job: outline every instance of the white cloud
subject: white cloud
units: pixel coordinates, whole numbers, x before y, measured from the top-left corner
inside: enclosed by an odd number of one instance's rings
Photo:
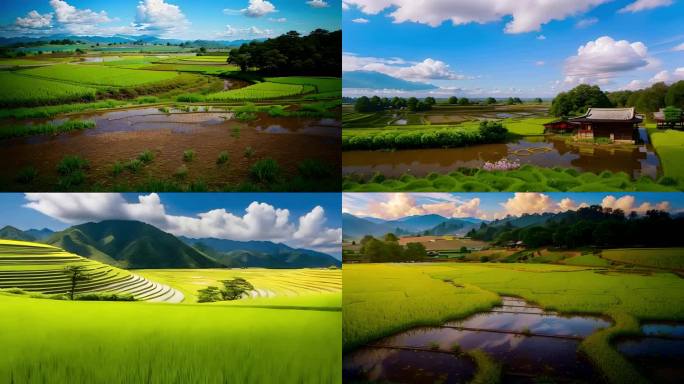
[[[66,24],[87,24],[102,23],[111,21],[105,11],[96,12],[89,9],[78,9],[64,1],[60,0],[50,0],[50,5],[54,8],[56,19],[59,23]]]
[[[281,18],[269,18],[268,20],[272,22],[283,23],[287,22],[287,19],[283,17]]]
[[[636,80],[631,80],[628,84],[618,89],[621,90],[629,90],[633,91],[645,88],[647,86],[646,85],[643,81],[634,79]]]
[[[575,210],[581,207],[589,206],[585,203],[577,203],[569,198],[564,198],[559,202],[555,201],[551,196],[541,193],[515,193],[513,197],[500,205],[504,208],[504,215],[519,216],[526,214],[556,213],[571,210]]]
[[[537,38],[537,40],[546,40],[546,36],[544,35],[538,35]]]
[[[198,237],[210,237],[242,241],[255,240],[282,242],[294,247],[302,247],[335,253],[342,239],[342,228],[331,228],[326,225],[325,211],[321,206],[317,206],[294,222],[290,218],[290,210],[277,208],[267,203],[251,202],[242,215],[232,213],[223,209],[216,209],[198,214],[194,217],[173,215],[166,213],[165,207],[157,193],[138,196],[138,202],[129,203],[120,194],[110,193],[28,193],[24,195],[28,202],[24,206],[66,223],[71,224],[115,219],[124,220],[135,220],[147,223],[178,236]]]
[[[684,51],[684,43],[682,43],[672,48],[672,51]]]
[[[429,2],[410,0],[344,0],[349,5],[355,5],[358,9],[367,14],[376,14],[387,9],[391,9],[389,16],[393,18],[395,23],[414,22],[425,24],[435,27],[446,21],[450,21],[455,25],[459,25],[471,23],[485,23],[499,21],[509,16],[513,19],[505,25],[505,33],[522,33],[540,30],[542,25],[554,20],[562,20],[569,16],[579,14],[611,0],[584,0],[562,1],[536,0],[481,0],[477,1],[467,0],[433,0]]]
[[[416,215],[437,214],[446,217],[462,218],[467,217],[473,217],[484,218],[487,214],[480,210],[480,198],[475,198],[464,201],[454,198],[450,195],[446,194],[432,193],[422,194],[416,193],[412,194],[406,193],[389,193],[375,195],[376,200],[371,201],[364,207],[352,213],[362,216],[368,216],[390,220]],[[416,197],[423,197],[429,201],[421,204],[417,202]]]
[[[662,201],[656,204],[652,204],[648,202],[645,202],[639,205],[636,205],[636,198],[631,195],[627,195],[617,198],[611,195],[607,195],[602,201],[601,205],[605,208],[620,209],[627,214],[633,211],[643,215],[649,210],[654,210],[652,209],[668,211],[670,208],[670,203],[667,201]]]
[[[535,65],[540,66],[544,66],[546,64],[545,61],[538,60],[540,61],[536,61],[535,64]]]
[[[17,17],[15,23],[18,27],[36,29],[50,28],[51,26],[53,15],[52,13],[42,14],[42,15],[35,10],[31,10],[25,18]]]
[[[648,48],[641,42],[631,42],[624,40],[615,40],[608,36],[602,36],[579,47],[576,55],[566,59],[565,68],[565,82],[569,84],[590,83],[606,84],[614,77],[621,73],[643,68],[650,66],[657,61],[648,55]]]
[[[588,27],[595,24],[599,21],[597,17],[590,17],[592,18],[587,18],[579,20],[575,25],[576,27],[580,29]]]
[[[343,11],[345,11],[350,9],[349,5],[345,2],[343,1],[341,5]]]
[[[669,74],[667,70],[662,70],[652,77],[650,80],[651,83],[663,82],[667,82],[670,78]]]
[[[365,24],[371,22],[368,19],[364,18],[355,18],[357,19],[353,19],[352,22],[357,23]]]
[[[163,0],[143,0],[138,3],[136,18],[137,28],[142,31],[169,36],[186,29],[190,23],[179,7],[175,5],[167,3]]]
[[[314,8],[324,8],[329,7],[329,4],[324,0],[310,0],[306,2],[308,5]]]
[[[270,29],[262,29],[255,26],[248,27],[242,28],[237,28],[230,25],[226,25],[226,29],[215,36],[221,38],[227,38],[239,40],[248,40],[253,39],[273,37],[275,34],[274,30]]]
[[[638,0],[634,2],[619,10],[620,13],[624,13],[629,12],[633,13],[637,12],[656,8],[670,5],[674,2],[671,0]]]
[[[421,62],[408,62],[399,58],[391,58],[389,59],[357,56],[352,54],[343,53],[343,71],[358,71],[358,70],[379,72],[384,74],[402,79],[414,81],[443,80],[458,80],[465,79],[466,77],[451,70],[449,65],[442,61],[427,58]]]
[[[277,12],[276,8],[271,2],[264,0],[249,0],[249,4],[247,8],[240,10],[244,15],[250,17],[261,17],[270,13]]]

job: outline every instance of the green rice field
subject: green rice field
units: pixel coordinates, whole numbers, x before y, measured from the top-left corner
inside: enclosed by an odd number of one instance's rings
[[[71,102],[81,100],[95,100],[96,90],[90,87],[72,84],[68,84],[37,78],[22,76],[9,72],[0,72],[0,83],[4,85],[0,89],[0,105],[6,106],[23,105],[35,105],[51,103],[56,101],[63,102]]]
[[[632,248],[630,249],[611,249],[602,251],[601,255],[603,259],[614,261],[619,263],[632,264],[638,266],[650,267],[666,269],[675,269],[680,270],[684,269],[684,248]]]
[[[18,73],[23,75],[83,84],[102,86],[110,86],[121,87],[139,85],[172,79],[178,75],[172,72],[150,71],[115,68],[92,65],[76,65],[60,64],[58,65],[29,69]]]
[[[608,381],[613,383],[638,382],[643,380],[634,367],[612,347],[611,340],[619,335],[639,334],[639,321],[652,320],[684,320],[684,281],[677,275],[665,272],[637,274],[602,268],[537,264],[431,263],[424,264],[348,264],[343,267],[344,285],[343,307],[344,317],[343,338],[344,348],[348,350],[376,339],[421,325],[439,324],[448,319],[458,319],[490,308],[499,302],[498,295],[517,296],[539,305],[545,309],[573,313],[582,313],[610,316],[616,324],[586,338],[580,345],[580,350],[585,353]]]
[[[225,91],[207,95],[207,100],[214,101],[258,100],[262,100],[285,97],[296,96],[306,92],[312,92],[313,88],[297,84],[287,84],[267,82],[262,82],[238,89],[234,90]]]
[[[32,294],[17,294],[0,289],[0,342],[4,349],[0,357],[0,382],[25,383],[65,382],[74,383],[225,383],[341,383],[341,270],[152,270],[129,272],[83,258],[48,245],[2,240],[0,244],[0,288],[21,287]],[[197,304],[190,297],[183,301],[154,302],[145,298],[157,293],[144,293],[149,288],[134,281],[153,282],[144,277],[155,278],[153,291],[161,287],[190,293],[233,276],[244,276],[261,292],[269,294],[228,302]],[[47,295],[65,291],[62,270],[65,265],[84,265],[94,279],[80,284],[92,292],[109,287],[130,285],[142,301],[132,302],[49,300]]]

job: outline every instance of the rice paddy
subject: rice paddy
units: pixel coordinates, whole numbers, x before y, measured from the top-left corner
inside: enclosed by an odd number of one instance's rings
[[[135,383],[206,382],[275,383],[288,382],[341,384],[341,270],[150,270],[130,272],[115,268],[42,244],[1,240],[0,245],[0,287],[19,287],[37,293],[32,296],[0,291],[0,343],[4,346],[0,361],[0,381],[19,383],[65,382],[76,383]],[[84,265],[93,278],[82,284],[78,291],[113,291],[128,284],[142,302],[122,302],[51,300],[39,295],[63,292],[62,270],[65,265]],[[192,304],[196,288],[237,276],[244,276],[256,287],[252,297],[235,301],[209,304]],[[165,287],[185,301],[169,300],[165,303],[151,303],[158,287]],[[153,282],[146,278],[157,279],[150,288],[135,281]]]
[[[22,76],[9,72],[0,72],[0,101],[0,105],[5,106],[34,105],[48,104],[58,102],[67,102],[91,100],[95,99],[96,90],[90,87],[72,84],[66,84],[38,78],[33,78]]]
[[[298,84],[288,84],[268,82],[262,82],[242,88],[234,90],[220,92],[208,95],[206,100],[213,101],[229,101],[252,100],[262,100],[286,97],[299,95],[303,93],[312,91],[312,87]]]
[[[684,319],[684,280],[674,274],[665,272],[638,274],[602,268],[537,264],[432,263],[428,264],[349,264],[344,267],[344,289],[343,304],[344,320],[343,337],[345,350],[349,350],[382,337],[420,325],[436,325],[450,319],[460,319],[476,312],[488,310],[499,301],[499,295],[520,297],[541,307],[545,310],[608,316],[615,322],[613,326],[590,335],[580,343],[579,348],[589,359],[607,381],[616,383],[645,381],[639,372],[611,346],[611,340],[619,335],[639,334],[638,321],[659,320],[680,321]]]
[[[30,69],[19,72],[20,75],[23,75],[62,81],[89,85],[122,87],[139,85],[157,82],[174,78],[178,74],[171,72],[165,72],[125,69],[91,65],[76,65],[61,64],[57,65]]]

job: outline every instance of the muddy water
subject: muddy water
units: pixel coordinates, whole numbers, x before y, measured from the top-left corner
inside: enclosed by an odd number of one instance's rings
[[[342,156],[343,174],[352,174],[371,175],[377,172],[389,177],[398,177],[405,173],[421,177],[433,172],[442,173],[449,173],[462,167],[471,168],[481,168],[485,162],[495,162],[505,158],[518,161],[522,164],[530,164],[544,167],[562,167],[599,173],[605,170],[616,172],[623,171],[635,177],[645,175],[657,178],[662,172],[659,159],[650,144],[631,146],[609,146],[603,147],[570,145],[561,139],[546,136],[525,138],[507,143],[479,145],[468,147],[449,149],[430,149],[387,151],[345,151]]]
[[[418,375],[422,378],[426,376],[442,378],[445,382],[467,382],[477,368],[464,353],[457,356],[449,352],[455,344],[463,351],[482,350],[503,365],[504,377],[502,382],[530,382],[543,377],[569,381],[575,380],[593,382],[601,381],[591,365],[577,350],[582,338],[599,329],[610,326],[609,322],[602,318],[583,316],[563,316],[528,304],[522,300],[514,298],[503,298],[503,304],[489,312],[477,314],[461,321],[447,323],[438,327],[419,327],[372,343],[345,356],[343,364],[345,381],[386,381],[402,383],[415,381],[404,378],[403,373],[409,372],[411,377]]]
[[[206,112],[187,113],[175,110],[165,114],[154,108],[139,108],[100,113],[88,113],[70,117],[76,119],[91,120],[96,123],[96,128],[56,135],[41,135],[0,141],[0,156],[5,163],[0,172],[0,184],[7,185],[6,189],[27,190],[52,190],[59,179],[55,166],[65,155],[78,155],[90,161],[86,189],[96,184],[103,187],[126,184],[133,185],[151,179],[172,179],[175,171],[183,164],[188,168],[187,176],[183,181],[202,180],[214,189],[237,185],[248,180],[249,167],[261,158],[274,158],[287,175],[295,175],[298,163],[306,159],[316,159],[340,169],[340,121],[325,119],[273,118],[261,113],[256,121],[242,122],[235,120],[232,113],[211,108]],[[146,149],[155,152],[155,160],[137,173],[126,171],[116,177],[109,175],[113,162],[133,159]],[[16,183],[14,179],[19,169],[30,165],[38,170],[38,179],[29,186]],[[230,159],[228,165],[216,166],[216,160],[222,151],[228,151]],[[194,148],[196,156],[192,162],[184,163],[182,159],[183,151]],[[251,159],[244,156],[247,147],[254,149],[254,155]]]
[[[684,323],[647,323],[641,326],[642,333],[646,336],[621,338],[615,341],[615,347],[651,381],[659,383],[681,383],[684,376]]]

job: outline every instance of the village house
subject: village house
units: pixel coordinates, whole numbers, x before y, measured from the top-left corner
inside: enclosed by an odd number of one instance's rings
[[[642,115],[637,115],[634,108],[589,108],[586,114],[565,120],[557,120],[544,124],[546,132],[551,132],[574,133],[578,139],[588,139],[605,138],[612,142],[631,143],[635,143],[639,137],[638,130],[638,126],[643,120]]]
[[[684,116],[681,112],[679,113],[680,117],[679,121],[667,122],[665,115],[665,109],[661,108],[658,112],[653,112],[654,119],[656,122],[658,128],[680,128],[680,129],[684,128]]]

